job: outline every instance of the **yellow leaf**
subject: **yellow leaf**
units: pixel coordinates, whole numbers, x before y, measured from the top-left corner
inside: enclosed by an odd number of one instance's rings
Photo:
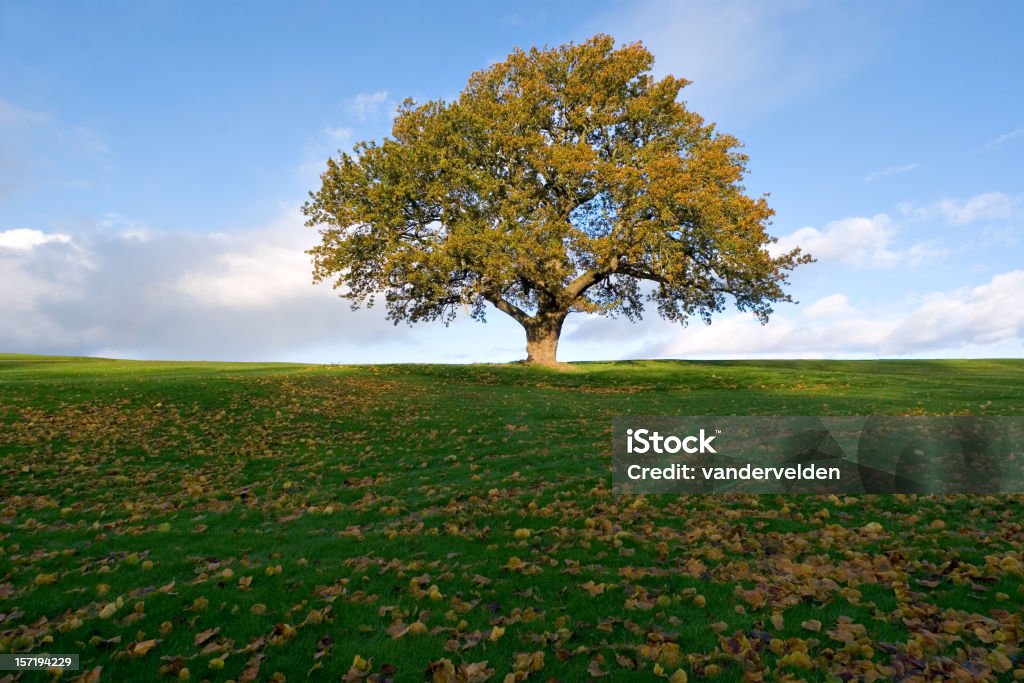
[[[285,623],[277,623],[274,628],[268,639],[271,644],[278,645],[295,637],[297,633],[296,629],[289,624]]]
[[[820,632],[822,624],[819,620],[806,620],[801,623],[801,627],[806,630],[814,632]]]
[[[1020,560],[1012,556],[1007,556],[1002,559],[999,564],[1000,568],[1004,571],[1014,573],[1022,572],[1022,564]]]
[[[669,677],[669,683],[688,683],[688,678],[687,673],[681,669],[677,669],[673,675]]]
[[[963,630],[963,625],[961,622],[954,620],[943,620],[942,627],[943,631],[949,634],[956,634]]]
[[[813,667],[813,663],[805,652],[801,651],[794,651],[780,658],[779,663],[782,666],[792,666],[792,667],[809,669]]]
[[[988,661],[994,671],[998,673],[1005,673],[1009,671],[1013,668],[1013,663],[1007,656],[1007,655],[999,650],[993,650],[987,654]]]
[[[520,558],[516,556],[511,556],[505,566],[505,567],[511,571],[516,571],[521,569],[526,565]]]
[[[130,643],[126,649],[130,657],[142,657],[155,647],[160,641],[155,639],[154,639]]]

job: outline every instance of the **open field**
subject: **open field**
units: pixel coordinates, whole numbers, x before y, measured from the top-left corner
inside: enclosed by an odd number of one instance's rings
[[[1017,496],[912,497],[616,497],[610,491],[610,420],[621,415],[1024,414],[1024,361],[784,362],[643,362],[582,364],[561,372],[517,366],[364,366],[134,362],[0,355],[0,652],[81,653],[87,680],[304,680],[576,681],[609,674],[607,680],[743,680],[947,679],[1004,680],[1023,678],[1024,498]]]

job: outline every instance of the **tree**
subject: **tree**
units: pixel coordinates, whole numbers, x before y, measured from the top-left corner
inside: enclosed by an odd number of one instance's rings
[[[747,161],[736,138],[720,133],[677,99],[687,80],[670,76],[655,81],[650,72],[654,57],[640,42],[617,48],[611,36],[598,35],[581,44],[514,52],[504,61],[472,75],[457,101],[417,104],[408,98],[398,109],[391,136],[380,143],[361,142],[349,153],[328,161],[321,187],[303,207],[310,227],[319,227],[322,241],[312,250],[315,282],[333,279],[354,308],[383,294],[391,321],[453,320],[460,309],[483,321],[490,305],[515,319],[526,331],[528,362],[554,365],[559,337],[568,313],[582,312],[639,319],[648,300],[666,320],[685,322],[696,314],[706,322],[732,298],[739,310],[750,310],[765,323],[775,302],[792,301],[784,292],[788,271],[811,260],[798,249],[773,257],[765,247],[776,240],[765,232],[773,214],[764,197],[750,198],[741,184]]]

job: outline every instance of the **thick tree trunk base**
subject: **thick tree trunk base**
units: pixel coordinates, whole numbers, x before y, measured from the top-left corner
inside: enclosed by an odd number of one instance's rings
[[[548,367],[558,367],[557,356],[557,349],[562,326],[565,316],[564,314],[553,314],[543,317],[538,324],[525,326],[527,341],[527,357],[526,362],[530,364]]]
[[[557,357],[557,350],[558,338],[554,335],[537,339],[528,339],[527,346],[527,363],[537,365],[549,367],[554,367],[558,366]]]

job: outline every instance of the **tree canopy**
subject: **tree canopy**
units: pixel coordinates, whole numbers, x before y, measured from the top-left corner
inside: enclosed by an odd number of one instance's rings
[[[707,322],[730,301],[766,322],[774,303],[792,300],[783,290],[790,270],[812,259],[797,249],[773,257],[765,247],[775,240],[766,233],[773,213],[764,197],[748,197],[742,184],[747,162],[737,138],[719,132],[679,100],[685,79],[652,77],[653,56],[640,42],[618,47],[610,36],[598,35],[582,43],[513,52],[503,61],[473,74],[457,101],[416,103],[409,98],[398,108],[390,138],[358,143],[353,150],[328,161],[321,187],[303,207],[309,224],[320,229],[321,242],[311,250],[315,281],[330,280],[355,307],[381,296],[393,321],[453,320],[461,310],[482,321],[491,306],[515,319],[526,329],[528,361],[554,364],[559,333],[570,311],[640,318],[648,301],[664,319],[684,322],[695,315]]]

